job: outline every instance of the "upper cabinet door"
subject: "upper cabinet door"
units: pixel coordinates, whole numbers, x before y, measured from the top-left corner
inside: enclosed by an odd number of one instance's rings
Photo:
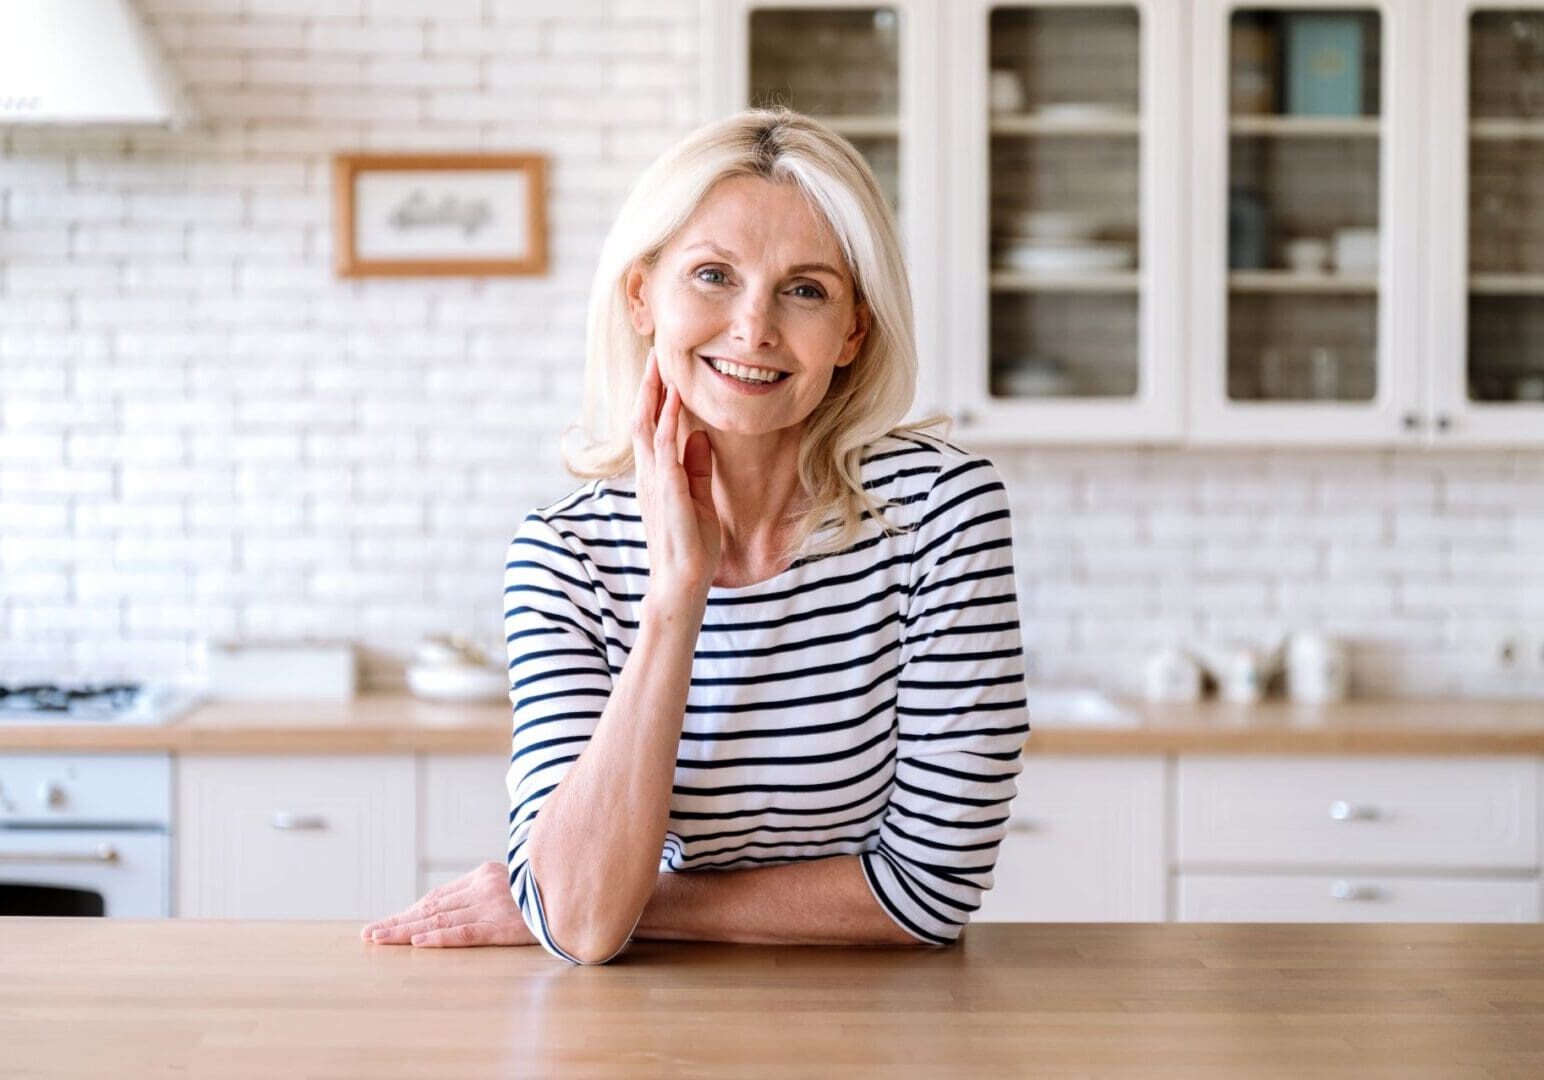
[[[1430,54],[1433,86],[1442,89],[1433,102],[1428,236],[1430,240],[1428,315],[1434,445],[1544,445],[1544,3],[1496,5],[1445,0],[1432,6]]]
[[[1358,3],[1304,0],[1266,7],[1221,0],[1197,0],[1194,8],[1192,294],[1194,312],[1190,430],[1193,442],[1328,443],[1343,444],[1417,442],[1429,423],[1421,399],[1422,349],[1418,236],[1425,160],[1420,156],[1419,4],[1411,0]]]
[[[963,438],[968,441],[1140,442],[1176,440],[1181,430],[1182,190],[1182,11],[1175,0],[993,2],[970,0],[947,6],[950,137],[939,146],[950,167],[945,308],[950,318],[946,355]]]
[[[850,140],[869,164],[896,214],[911,280],[920,375],[916,417],[945,409],[947,386],[939,357],[954,355],[944,342],[940,313],[940,277],[936,255],[943,244],[939,115],[938,51],[934,39],[939,18],[934,0],[889,0],[865,3],[848,0],[705,0],[702,6],[704,33],[704,119],[718,118],[751,106],[783,105],[819,119]]]

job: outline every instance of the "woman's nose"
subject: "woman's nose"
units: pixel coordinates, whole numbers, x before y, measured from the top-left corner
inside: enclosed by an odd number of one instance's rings
[[[774,302],[771,298],[748,291],[742,295],[735,308],[731,330],[733,338],[749,348],[758,348],[776,343],[777,334]]]

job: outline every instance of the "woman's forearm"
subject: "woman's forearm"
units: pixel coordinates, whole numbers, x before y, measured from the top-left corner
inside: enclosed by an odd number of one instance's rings
[[[885,913],[868,887],[857,856],[844,855],[751,869],[662,873],[632,937],[639,939],[710,941],[764,944],[921,944]]]
[[[591,739],[537,814],[530,836],[530,867],[541,894],[551,934],[561,948],[587,963],[604,959],[620,948],[655,890],[695,648],[704,608],[692,605],[652,606],[645,600],[635,642]]]

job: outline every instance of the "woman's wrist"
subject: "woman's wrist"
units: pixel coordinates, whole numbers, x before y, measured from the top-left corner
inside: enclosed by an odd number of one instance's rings
[[[640,609],[640,630],[648,628],[668,636],[675,634],[689,633],[694,641],[700,630],[706,608],[706,590],[698,591],[668,588],[650,588],[645,594]]]

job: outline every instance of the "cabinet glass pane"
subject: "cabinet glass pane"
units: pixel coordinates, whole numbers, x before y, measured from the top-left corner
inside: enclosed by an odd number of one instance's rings
[[[1371,399],[1377,393],[1378,217],[1381,168],[1381,19],[1375,10],[1307,9],[1242,9],[1231,15],[1229,53],[1227,394],[1237,401],[1354,401]]]
[[[1544,10],[1481,10],[1470,17],[1470,115],[1467,387],[1471,401],[1544,401]]]
[[[1141,27],[1139,11],[1125,6],[1039,7],[994,7],[989,23],[990,237],[992,301],[990,307],[991,395],[1006,398],[1077,397],[1135,397],[1139,384],[1140,94]]]
[[[899,15],[890,7],[758,9],[751,13],[749,33],[749,104],[754,107],[782,105],[819,118],[848,138],[864,156],[897,211],[900,205],[898,150],[899,124]]]

